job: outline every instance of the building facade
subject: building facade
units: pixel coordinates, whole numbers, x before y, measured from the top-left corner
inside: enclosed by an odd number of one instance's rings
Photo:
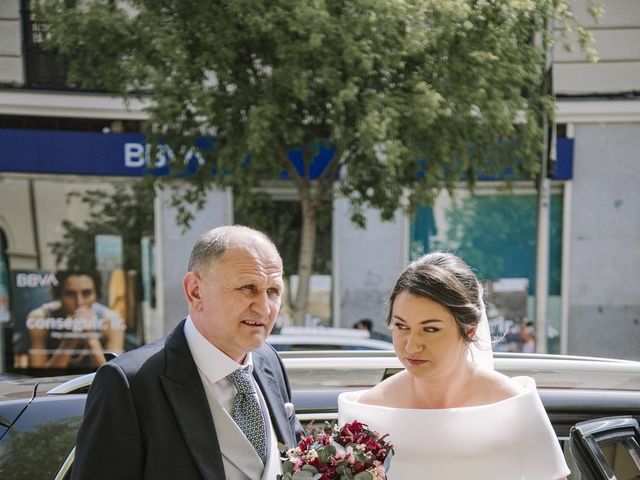
[[[558,98],[558,122],[565,124],[567,134],[575,140],[574,177],[569,184],[570,210],[567,214],[566,256],[568,293],[568,334],[565,349],[570,353],[640,359],[640,276],[636,273],[640,267],[640,216],[637,209],[640,197],[640,3],[633,0],[606,0],[602,18],[596,23],[587,14],[584,2],[577,2],[576,18],[592,32],[600,61],[596,64],[588,63],[580,53],[555,50],[554,85]]]
[[[635,0],[606,0],[604,15],[596,25],[586,12],[586,1],[575,2],[577,19],[593,33],[600,63],[589,64],[580,52],[554,51],[553,80],[557,96],[558,152],[563,174],[552,180],[549,321],[552,350],[563,353],[640,359],[640,244],[640,215],[636,212],[640,197],[640,4]],[[6,279],[12,271],[52,271],[58,267],[50,245],[63,237],[62,220],[81,223],[91,218],[91,210],[68,193],[135,183],[140,174],[133,171],[140,166],[139,133],[146,118],[143,102],[126,103],[105,93],[69,90],[64,83],[64,67],[39,48],[41,29],[30,20],[27,0],[0,1],[0,243]],[[410,259],[435,248],[457,251],[487,280],[491,297],[490,314],[499,334],[516,335],[516,327],[535,316],[535,216],[537,192],[532,182],[516,183],[510,192],[505,192],[500,181],[481,181],[473,197],[461,187],[453,200],[446,193],[411,217],[398,213],[392,222],[382,222],[375,211],[367,212],[367,230],[358,229],[348,219],[349,204],[341,199],[335,199],[326,250],[332,271],[315,279],[319,309],[308,320],[348,328],[361,318],[371,318],[379,331],[384,329],[387,295],[396,277]],[[210,191],[207,206],[186,233],[175,221],[175,212],[166,206],[166,191],[152,199],[154,207],[154,303],[146,307],[142,339],[147,342],[165,334],[187,314],[181,284],[191,246],[202,230],[236,221],[238,217],[231,191]],[[294,190],[284,182],[276,182],[272,192],[283,201],[291,200]],[[3,317],[0,288],[0,322],[10,318],[7,300]],[[5,355],[11,344],[5,331]],[[108,168],[92,170],[97,163]],[[507,315],[502,310],[507,305],[512,311]],[[103,153],[114,147],[111,157]]]

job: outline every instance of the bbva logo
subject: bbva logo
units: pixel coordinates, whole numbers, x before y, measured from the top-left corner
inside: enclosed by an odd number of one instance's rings
[[[56,287],[59,283],[57,279],[53,273],[44,274],[34,273],[20,273],[16,275],[16,281],[17,287],[24,288],[28,288],[47,287],[52,285]]]
[[[171,162],[175,160],[176,155],[171,147],[167,145],[158,145],[157,148],[155,162],[151,160],[151,145],[139,143],[124,143],[124,161],[125,167],[132,168],[137,168],[145,166],[156,168],[161,168],[166,166]],[[183,160],[185,165],[192,161],[196,161],[200,165],[204,165],[205,161],[202,155],[197,148],[193,147],[185,152]]]

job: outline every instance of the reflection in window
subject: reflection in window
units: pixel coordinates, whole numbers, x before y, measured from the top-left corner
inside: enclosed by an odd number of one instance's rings
[[[2,439],[2,448],[0,448],[0,477],[4,480],[31,480],[41,478],[53,478],[61,464],[74,446],[76,435],[82,420],[83,405],[84,399],[77,398],[72,401],[56,402],[45,401],[35,402],[31,404]]]
[[[9,276],[8,274],[9,270],[8,259],[6,253],[7,248],[6,237],[2,229],[0,229],[0,327],[1,329],[3,324],[9,321]],[[3,337],[4,336],[0,335],[0,342]],[[0,345],[0,352],[4,351],[3,350]],[[3,364],[0,360],[0,366]]]
[[[154,228],[153,200],[155,193],[150,183],[136,180],[128,181],[83,180],[61,177],[57,179],[44,178],[26,181],[20,178],[8,178],[14,194],[2,196],[8,207],[3,210],[9,225],[19,225],[27,220],[34,229],[15,228],[17,248],[9,249],[9,259],[12,263],[8,278],[12,320],[10,331],[5,332],[10,357],[5,363],[5,368],[32,375],[49,375],[68,372],[78,366],[83,371],[90,367],[74,361],[83,356],[96,353],[97,349],[89,344],[88,339],[99,337],[106,351],[118,353],[138,346],[146,341],[149,322],[153,318],[154,300],[153,238]],[[98,320],[110,319],[108,322],[98,322],[83,336],[69,330],[74,318],[93,318],[85,308],[90,309]],[[72,351],[73,361],[52,360],[54,352]],[[27,209],[18,199],[32,191],[33,208]],[[74,272],[69,283],[80,281],[84,285],[71,285],[61,277],[64,271]],[[2,269],[0,264],[0,308],[2,295]],[[98,355],[93,355],[92,365],[102,361]],[[78,300],[72,295],[73,291],[82,295]],[[61,317],[65,322],[52,322]]]
[[[634,438],[625,438],[623,439],[599,443],[599,446],[616,476],[617,480],[636,480],[640,479],[640,447]]]
[[[531,350],[530,323],[534,317],[536,236],[537,220],[537,198],[535,194],[507,195],[493,193],[466,197],[452,203],[440,196],[433,207],[419,207],[411,224],[410,256],[414,259],[429,251],[438,250],[450,251],[460,256],[477,271],[479,277],[487,282],[488,313],[495,337],[505,336],[495,349],[506,351],[516,351]],[[561,260],[563,212],[562,195],[554,193],[551,197],[550,220],[550,253],[548,351],[552,353],[559,353],[559,340],[561,301]]]
[[[234,195],[234,223],[246,225],[264,232],[274,241],[283,259],[286,285],[285,292],[286,302],[292,305],[297,285],[298,259],[301,239],[302,217],[300,201],[274,198],[265,193],[257,193],[250,199]],[[332,287],[331,242],[332,235],[331,204],[327,203],[326,208],[319,210],[318,227],[310,288],[310,292],[306,322],[311,326],[322,325],[331,326],[331,291]],[[280,315],[285,316],[289,313],[288,305],[284,302]]]

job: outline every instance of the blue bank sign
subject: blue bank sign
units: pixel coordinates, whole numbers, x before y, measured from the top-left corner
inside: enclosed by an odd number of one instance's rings
[[[98,133],[0,129],[0,171],[35,173],[120,176],[140,176],[147,172],[159,175],[168,173],[168,161],[174,154],[168,146],[163,146],[158,150],[154,164],[154,168],[150,170],[147,166],[151,164],[150,157],[150,149],[146,146],[145,136],[140,134],[106,134]],[[186,162],[194,161],[200,163],[205,161],[195,147],[185,155]]]
[[[0,129],[0,172],[42,173],[109,176],[140,176],[144,174],[165,175],[169,172],[168,163],[176,155],[169,146],[161,146],[157,151],[153,162],[143,134],[108,134],[87,132],[46,131],[34,130]],[[556,179],[570,179],[572,175],[573,153],[573,139],[560,139],[557,148],[558,165]],[[330,149],[322,149],[311,167],[312,178],[317,177],[334,154]],[[204,160],[197,147],[186,152],[182,159],[186,165],[203,164]],[[303,166],[301,151],[290,151],[289,156],[301,172]],[[211,143],[204,140],[197,146],[203,148],[211,148]],[[282,178],[287,178],[286,172],[282,172]]]

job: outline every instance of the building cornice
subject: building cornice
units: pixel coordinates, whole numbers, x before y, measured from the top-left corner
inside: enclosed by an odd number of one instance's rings
[[[556,123],[617,123],[640,122],[640,99],[626,100],[619,99],[611,100],[598,99],[588,100],[564,99],[560,98],[556,100]]]
[[[126,102],[120,97],[104,94],[69,92],[46,92],[30,90],[0,90],[0,114],[13,115],[82,118],[124,120],[146,120],[149,115],[143,110],[149,103],[136,99],[132,99]]]
[[[149,118],[145,110],[150,102],[133,99],[126,102],[120,97],[104,94],[72,92],[48,92],[44,91],[0,89],[0,115],[13,115],[124,120],[145,120]],[[599,123],[640,122],[640,99],[629,100],[625,99],[606,100],[602,99],[584,100],[558,98],[556,102],[556,123]]]

